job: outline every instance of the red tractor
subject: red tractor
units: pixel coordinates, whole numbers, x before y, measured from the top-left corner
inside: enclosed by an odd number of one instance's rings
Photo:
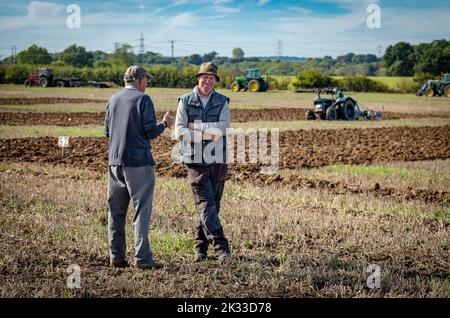
[[[24,83],[25,86],[36,86],[47,87],[57,85],[61,84],[60,83],[54,80],[53,74],[51,69],[47,68],[39,68],[38,70],[38,74],[31,74],[27,76],[27,78]]]
[[[82,81],[78,78],[72,78],[54,77],[51,69],[47,68],[39,68],[38,74],[32,74],[28,75],[24,83],[25,86],[33,86],[50,87],[54,86],[61,87],[74,87],[85,86],[87,83]]]
[[[75,77],[54,77],[51,69],[47,68],[39,68],[38,74],[29,74],[24,82],[24,85],[29,87],[33,86],[50,87],[73,87],[90,86],[94,86],[98,88],[104,88],[117,87],[119,86],[112,82],[101,82],[91,81],[87,82]]]
[[[40,85],[39,80],[39,75],[37,74],[29,74],[24,82],[24,85],[28,87],[34,86],[38,86]]]

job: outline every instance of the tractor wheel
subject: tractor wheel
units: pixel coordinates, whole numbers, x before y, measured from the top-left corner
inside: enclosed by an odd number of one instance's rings
[[[315,114],[312,110],[308,110],[310,111],[307,111],[306,116],[306,120],[315,120],[316,118]]]
[[[444,89],[444,94],[446,97],[450,97],[450,85],[447,85]]]
[[[231,90],[234,92],[239,92],[241,89],[241,85],[236,81],[232,83],[231,86]]]
[[[39,83],[40,86],[43,87],[48,87],[49,85],[49,79],[46,77],[41,77]]]
[[[350,99],[347,99],[343,105],[342,106],[342,114],[344,119],[350,121],[356,120],[355,119],[356,115],[355,106],[354,102]]]
[[[259,92],[260,90],[260,86],[261,86],[259,81],[255,79],[252,80],[248,83],[248,87],[251,92]]]
[[[64,88],[66,85],[67,84],[63,81],[58,81],[57,84],[58,87]]]
[[[262,79],[258,79],[259,85],[259,90],[257,91],[261,92],[265,92],[266,90],[266,84],[264,80]]]
[[[24,86],[29,87],[33,86],[32,85],[31,81],[27,79],[27,80],[24,81]]]
[[[259,91],[265,92],[269,89],[269,85],[268,81],[266,81],[262,79],[261,80],[261,90]]]
[[[326,111],[325,119],[326,118],[328,120],[332,121],[337,120],[337,112],[335,107],[329,107]]]
[[[433,88],[429,87],[431,88],[428,88],[425,92],[425,96],[429,97],[433,97],[435,96],[435,92]]]

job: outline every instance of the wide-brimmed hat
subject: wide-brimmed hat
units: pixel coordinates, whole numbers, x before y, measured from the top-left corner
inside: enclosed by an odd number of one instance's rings
[[[142,67],[134,65],[135,66],[130,66],[126,71],[124,77],[124,81],[128,83],[131,83],[136,81],[145,76],[149,79],[153,78],[154,76],[149,73]]]
[[[218,69],[217,65],[211,62],[206,62],[202,64],[201,65],[199,71],[196,75],[196,79],[197,78],[200,76],[205,74],[210,75],[214,75],[218,83],[220,80],[220,78],[217,73],[217,69]]]

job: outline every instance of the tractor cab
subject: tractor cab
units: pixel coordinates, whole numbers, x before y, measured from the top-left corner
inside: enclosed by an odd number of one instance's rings
[[[258,69],[250,69],[246,70],[246,77],[249,78],[253,79],[254,78],[261,78],[262,76],[261,71]]]
[[[323,103],[331,105],[336,100],[334,97],[334,95],[337,90],[333,88],[325,88],[321,89],[318,89],[316,90],[317,96],[314,100],[314,104],[323,104]],[[329,98],[321,97],[321,93],[322,95],[323,93],[327,94],[331,94],[331,98]]]
[[[450,83],[450,73],[445,73],[447,74],[443,74],[443,78],[442,81],[446,83]]]

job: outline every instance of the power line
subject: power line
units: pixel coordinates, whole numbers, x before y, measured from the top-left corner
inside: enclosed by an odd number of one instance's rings
[[[15,65],[16,61],[17,47],[16,45],[12,45],[11,47],[12,57],[12,63],[14,63]]]
[[[144,59],[144,55],[145,51],[144,40],[143,34],[141,31],[140,46],[140,51],[139,49],[140,57],[140,63],[142,66]]]
[[[174,44],[175,40],[171,40],[169,41],[171,44],[171,56],[173,62],[174,59]]]
[[[283,50],[284,44],[282,40],[281,42],[280,38],[277,42],[277,53],[278,57],[281,57],[283,54]]]

